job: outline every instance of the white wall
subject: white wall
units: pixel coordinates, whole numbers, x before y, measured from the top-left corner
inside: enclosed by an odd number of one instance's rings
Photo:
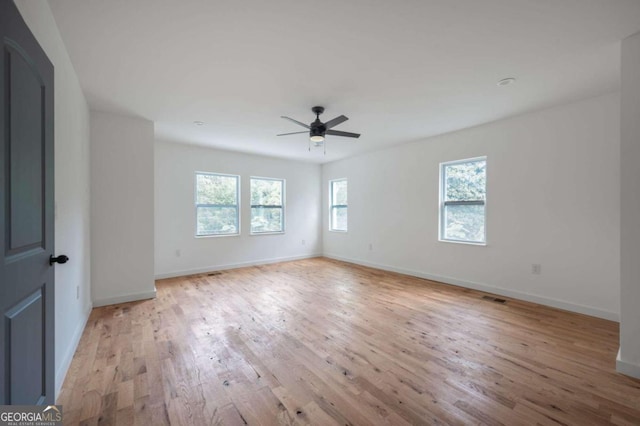
[[[136,118],[92,111],[91,121],[91,271],[92,291],[94,306],[98,306],[155,297],[153,269],[154,231],[154,164],[154,128],[152,122]]]
[[[17,0],[16,4],[27,24],[55,67],[55,115],[55,197],[56,207],[55,230],[55,250],[57,254],[66,254],[71,258],[67,264],[56,266],[55,275],[55,344],[56,396],[61,386],[91,309],[90,279],[89,186],[89,111],[77,77],[59,33],[48,3],[25,0]]]
[[[320,213],[320,201],[321,169],[319,165],[171,143],[157,141],[155,151],[155,212],[156,222],[155,271],[156,277],[167,277],[261,263],[313,256],[321,253]],[[241,236],[195,238],[195,225],[194,183],[196,171],[241,175]],[[251,176],[281,178],[286,179],[286,230],[285,234],[261,235],[249,236],[250,212],[250,194],[249,180]],[[176,256],[176,250],[180,250],[180,256]]]
[[[325,255],[524,299],[611,319],[618,320],[620,299],[619,116],[619,94],[605,96],[524,115],[328,164],[323,167],[324,225],[324,251]],[[439,162],[487,155],[487,247],[438,242],[438,214]],[[349,211],[348,234],[328,232],[328,179],[348,177]],[[542,264],[542,275],[532,275],[532,263]]]
[[[640,33],[623,40],[622,44],[621,131],[621,283],[621,308],[620,351],[617,364],[618,371],[640,378],[640,207],[640,169],[639,164],[640,158]]]

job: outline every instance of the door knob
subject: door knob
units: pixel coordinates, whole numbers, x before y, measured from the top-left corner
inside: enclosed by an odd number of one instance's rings
[[[65,255],[60,255],[56,257],[55,257],[52,255],[51,254],[49,261],[50,265],[52,265],[55,263],[63,264],[67,262],[69,259],[69,257]]]

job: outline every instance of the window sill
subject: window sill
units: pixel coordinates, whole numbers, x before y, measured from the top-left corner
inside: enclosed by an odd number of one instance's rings
[[[476,246],[486,247],[488,243],[484,242],[480,242],[462,241],[456,240],[438,239],[439,242],[446,243],[458,244]]]
[[[285,231],[275,231],[273,232],[250,232],[249,236],[273,235],[280,235],[285,234]]]
[[[329,232],[342,233],[346,234],[347,233],[349,232],[346,230],[341,230],[329,229]]]
[[[240,233],[235,233],[233,234],[222,234],[202,235],[195,235],[195,238],[198,239],[214,238],[225,237],[236,237],[240,236]]]

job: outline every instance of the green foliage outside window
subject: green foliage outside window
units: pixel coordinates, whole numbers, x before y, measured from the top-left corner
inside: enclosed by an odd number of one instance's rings
[[[450,165],[445,165],[445,174],[446,184],[445,201],[481,200],[485,201],[486,185],[486,160]]]
[[[196,196],[197,224],[196,235],[201,236],[214,235],[237,234],[239,229],[238,222],[238,200],[239,178],[236,176],[198,173],[196,176]]]
[[[284,181],[279,179],[269,179],[251,178],[251,233],[261,233],[284,232]]]
[[[346,179],[339,180],[330,181],[331,189],[330,187],[331,205],[330,229],[334,231],[347,231],[348,227],[348,184]]]
[[[442,231],[442,239],[481,243],[485,243],[485,211],[486,189],[486,159],[448,164],[443,165],[443,192]]]

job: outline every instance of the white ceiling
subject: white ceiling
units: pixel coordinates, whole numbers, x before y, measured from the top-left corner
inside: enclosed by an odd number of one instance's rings
[[[49,0],[50,5],[91,108],[139,116],[156,122],[156,138],[321,163],[392,145],[464,128],[520,113],[618,90],[620,40],[640,30],[640,0],[631,0],[241,0]],[[305,130],[279,117],[285,115],[310,124],[314,117],[309,108],[315,105],[326,106],[323,122],[342,114],[351,118],[334,129],[362,133],[358,140],[327,136],[327,156],[318,148],[308,152],[308,137],[304,134],[280,137],[275,134]],[[499,88],[495,82],[505,77],[517,77],[516,84]],[[194,126],[194,120],[206,122],[205,126]]]

